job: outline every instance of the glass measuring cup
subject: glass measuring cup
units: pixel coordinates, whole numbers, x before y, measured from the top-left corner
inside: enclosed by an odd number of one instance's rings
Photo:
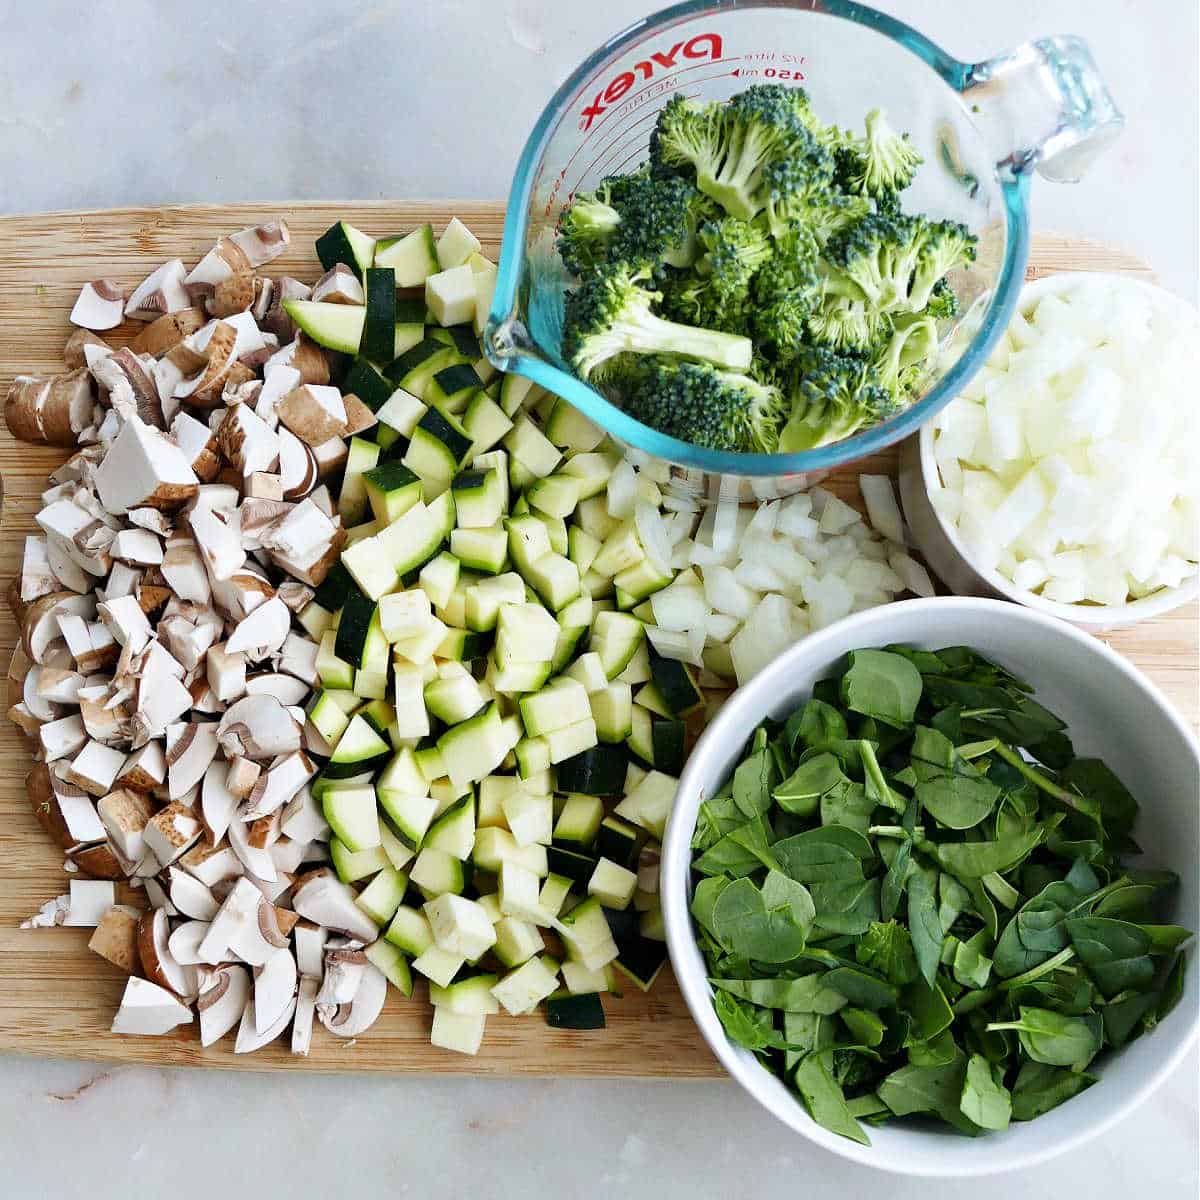
[[[629,447],[671,462],[676,486],[710,498],[771,497],[810,485],[834,467],[876,451],[908,435],[952,398],[987,357],[1011,316],[1022,283],[1029,242],[1028,205],[1032,169],[1055,182],[1075,181],[1124,124],[1083,41],[1069,36],[1041,39],[979,64],[960,63],[909,26],[851,0],[693,0],[664,10],[626,29],[591,54],[559,88],[542,113],[519,159],[508,206],[497,283],[485,337],[486,354],[499,369],[520,374],[567,400]],[[907,210],[964,222],[979,238],[977,261],[952,279],[963,313],[944,343],[919,399],[895,418],[833,445],[791,454],[738,454],[697,448],[641,424],[572,373],[561,356],[563,297],[569,281],[553,245],[559,217],[575,192],[591,190],[607,175],[631,171],[646,158],[658,110],[674,95],[723,100],[757,82],[805,87],[818,117],[857,130],[869,108],[884,107],[894,128],[907,131],[925,160],[905,198]]]

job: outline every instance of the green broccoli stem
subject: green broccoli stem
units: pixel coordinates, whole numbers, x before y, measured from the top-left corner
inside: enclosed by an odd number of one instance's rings
[[[621,327],[620,332],[626,336],[629,350],[635,353],[648,354],[662,353],[704,360],[724,369],[743,371],[751,366],[754,345],[748,337],[716,331],[669,321],[650,313],[638,316],[637,323]]]

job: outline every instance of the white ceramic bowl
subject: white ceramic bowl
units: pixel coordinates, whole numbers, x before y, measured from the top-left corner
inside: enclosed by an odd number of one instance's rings
[[[1194,736],[1162,696],[1127,662],[1089,634],[1025,608],[995,600],[950,597],[897,602],[859,613],[802,640],[735,693],[700,738],[682,776],[662,855],[662,902],[671,961],[684,996],[704,1037],[727,1070],[756,1100],[788,1126],[827,1149],[858,1162],[902,1174],[937,1176],[983,1175],[1028,1166],[1079,1145],[1135,1109],[1181,1060],[1200,1030],[1200,981],[1193,961],[1187,974],[1183,1000],[1153,1033],[1098,1061],[1099,1083],[1041,1118],[971,1140],[937,1128],[898,1122],[869,1130],[872,1146],[862,1146],[818,1127],[792,1092],[750,1053],[728,1041],[713,1009],[704,961],[695,941],[689,913],[691,840],[700,801],[718,789],[742,755],[747,741],[764,716],[783,718],[810,696],[813,683],[829,673],[849,650],[902,642],[929,649],[955,644],[971,646],[1034,685],[1038,699],[1066,720],[1076,751],[1099,756],[1129,785],[1142,806],[1136,833],[1149,865],[1174,869],[1182,877],[1170,919],[1200,931],[1200,887],[1198,881],[1200,749]]]
[[[1200,576],[1194,575],[1176,588],[1167,588],[1123,605],[1109,606],[1059,603],[1020,588],[993,569],[977,565],[954,526],[945,521],[929,499],[930,488],[940,484],[934,453],[934,422],[929,422],[902,444],[899,477],[901,501],[913,538],[928,565],[954,594],[1002,597],[1094,631],[1121,627],[1168,612],[1200,597]],[[1159,302],[1177,308],[1189,308],[1186,302],[1163,289],[1128,276],[1093,273],[1057,273],[1025,284],[1018,301],[1018,311],[1025,313],[1045,295],[1067,291],[1082,279],[1111,281],[1116,286],[1146,290]],[[1193,402],[1186,385],[1182,394],[1185,402]]]

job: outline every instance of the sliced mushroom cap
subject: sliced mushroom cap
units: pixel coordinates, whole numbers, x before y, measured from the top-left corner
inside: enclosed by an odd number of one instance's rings
[[[327,928],[336,930],[366,942],[374,941],[378,935],[377,927],[357,904],[354,891],[326,870],[311,874],[292,894],[292,907],[299,915]]]
[[[199,994],[196,1005],[200,1021],[201,1045],[206,1046],[214,1044],[241,1020],[251,997],[251,983],[249,973],[245,967],[235,964],[223,964],[211,973],[207,985]]]
[[[189,307],[190,301],[183,283],[186,272],[182,259],[173,259],[161,265],[137,287],[129,297],[125,307],[125,315],[137,320],[153,321],[165,313],[172,313]]]
[[[279,1018],[263,1032],[258,1031],[254,1013],[254,998],[252,994],[247,1002],[240,1021],[234,1052],[238,1054],[253,1052],[272,1041],[283,1033],[292,1017],[295,1007],[295,998],[288,1002]]]
[[[170,926],[166,911],[160,908],[145,914],[138,921],[138,948],[140,960],[145,974],[148,979],[184,999],[195,998],[198,984],[194,967],[184,967],[176,961],[169,950]]]
[[[168,940],[168,949],[174,960],[182,966],[196,966],[203,965],[204,961],[199,954],[199,948],[210,927],[208,921],[193,919],[184,922],[176,927],[171,933]]]
[[[298,974],[295,960],[290,950],[285,946],[275,950],[263,965],[255,970],[254,994],[255,1002],[255,1031],[261,1035],[274,1025],[295,997]]]
[[[68,318],[74,324],[90,330],[108,330],[116,327],[123,320],[125,297],[123,289],[114,281],[107,279],[98,279],[84,284]]]
[[[140,968],[140,958],[137,947],[137,937],[139,914],[123,905],[113,905],[103,914],[88,944],[89,949],[128,974],[135,974]]]
[[[387,982],[385,977],[373,964],[367,963],[362,979],[352,1001],[334,1008],[318,1004],[317,1013],[321,1021],[330,1032],[342,1038],[355,1037],[363,1033],[375,1023],[382,1011],[386,997]]]
[[[316,997],[320,984],[319,979],[303,976],[299,982],[297,1001],[292,1026],[291,1052],[306,1057],[310,1049]]]
[[[191,1010],[166,989],[147,980],[132,975],[126,984],[119,1009],[110,1028],[113,1033],[151,1035],[162,1035],[179,1026],[191,1023],[193,1016]]]
[[[173,905],[182,916],[205,922],[211,921],[218,911],[219,906],[208,887],[188,872],[171,865],[166,872],[168,893]]]
[[[244,696],[227,710],[218,726],[217,734],[221,747],[227,758],[241,756],[260,761],[272,759],[279,755],[289,754],[300,749],[301,728],[282,704],[271,695]]]

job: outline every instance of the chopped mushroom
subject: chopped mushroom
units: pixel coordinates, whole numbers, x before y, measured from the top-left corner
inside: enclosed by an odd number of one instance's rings
[[[193,1018],[192,1010],[166,989],[146,980],[131,976],[127,982],[118,1011],[112,1023],[111,1031],[115,1033],[149,1035],[162,1035],[181,1025],[190,1024]]]
[[[241,1020],[251,996],[250,976],[246,968],[237,964],[224,964],[211,973],[207,985],[199,994],[196,1007],[199,1015],[202,1047],[212,1045],[232,1029]]]
[[[69,318],[72,323],[87,329],[102,331],[114,328],[121,323],[124,315],[125,294],[117,283],[108,279],[99,279],[85,283],[73,307]]]

